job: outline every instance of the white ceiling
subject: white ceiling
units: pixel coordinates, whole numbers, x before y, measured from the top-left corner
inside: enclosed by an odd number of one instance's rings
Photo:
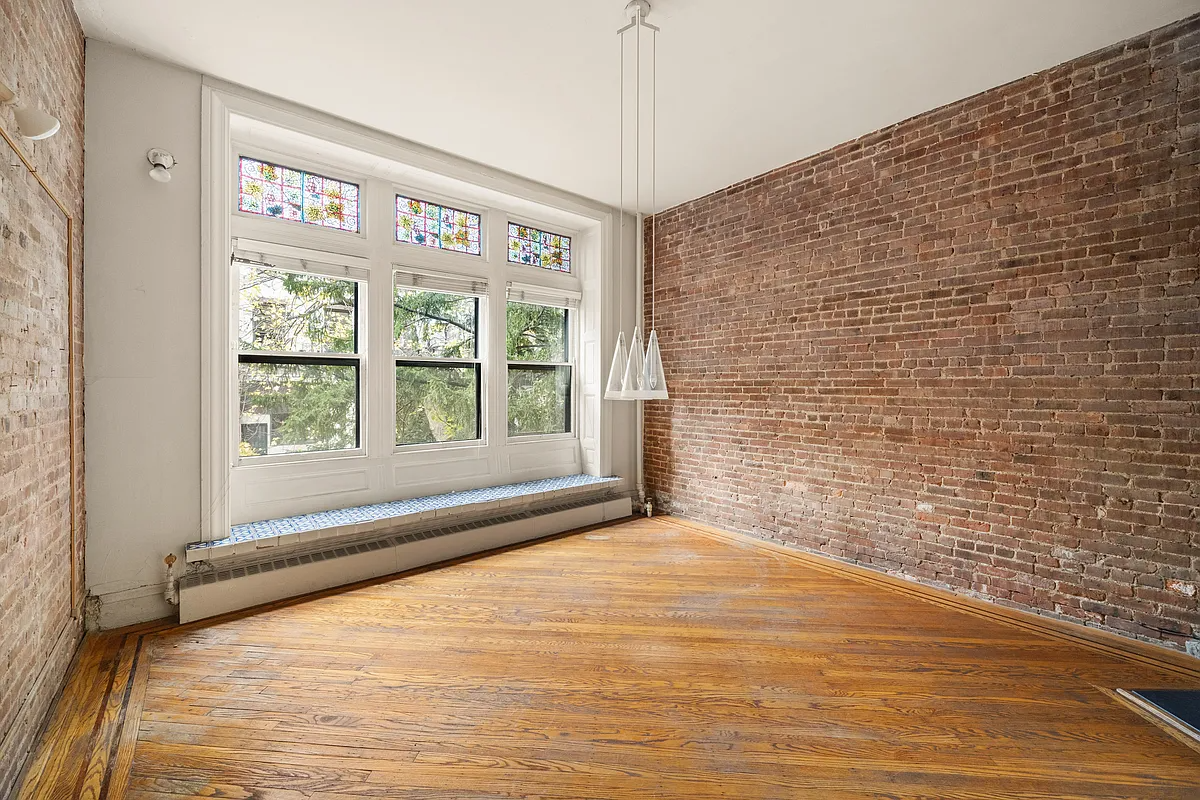
[[[619,93],[617,29],[625,0],[289,0],[75,0],[87,35],[281,97],[582,195],[615,204],[618,197]],[[1026,75],[1199,11],[1200,0],[651,0],[659,34],[658,171],[657,208],[669,207],[933,108]]]

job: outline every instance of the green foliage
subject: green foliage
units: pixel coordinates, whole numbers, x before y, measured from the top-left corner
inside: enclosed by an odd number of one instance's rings
[[[243,268],[240,295],[239,346],[242,351],[333,353],[353,353],[354,349],[356,282],[247,266]]]
[[[512,361],[527,361],[560,363],[566,360],[567,344],[566,322],[568,313],[565,309],[512,302],[507,305],[506,350],[508,359]]]
[[[571,367],[523,367],[517,364],[510,364],[508,368],[508,434],[512,436],[568,432],[567,405],[571,375]]]
[[[396,367],[396,412],[397,444],[408,444],[469,440],[479,438],[479,429],[477,407],[477,369],[476,365],[452,366],[440,364],[416,364],[408,363]]]
[[[397,289],[394,300],[394,345],[397,356],[441,358],[472,359],[476,357],[477,299],[453,294]]]

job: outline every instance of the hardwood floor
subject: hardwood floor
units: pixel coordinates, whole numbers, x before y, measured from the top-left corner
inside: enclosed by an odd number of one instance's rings
[[[1185,657],[1157,661],[1151,649],[1106,645],[1103,637],[1048,634],[1024,615],[979,611],[813,559],[707,535],[670,519],[632,521],[212,623],[90,637],[20,796],[167,799],[190,796],[270,800],[386,798],[830,798],[1196,798],[1200,789],[1200,754],[1130,711],[1105,692],[1118,687],[1199,687],[1200,673]]]

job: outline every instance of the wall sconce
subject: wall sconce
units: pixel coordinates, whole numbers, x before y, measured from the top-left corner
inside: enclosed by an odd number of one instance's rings
[[[172,179],[169,170],[176,165],[176,161],[170,153],[162,149],[154,148],[147,152],[147,160],[152,166],[148,174],[154,180],[161,183],[167,183]]]
[[[61,124],[57,118],[35,107],[27,107],[18,105],[13,113],[19,133],[23,136],[35,140],[41,140],[51,137],[59,131]],[[14,91],[4,84],[0,82],[0,105],[17,103]]]

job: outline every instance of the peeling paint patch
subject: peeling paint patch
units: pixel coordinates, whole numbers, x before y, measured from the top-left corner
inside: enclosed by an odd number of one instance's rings
[[[1174,579],[1167,579],[1166,584],[1167,590],[1187,597],[1195,597],[1197,594],[1197,584]]]

